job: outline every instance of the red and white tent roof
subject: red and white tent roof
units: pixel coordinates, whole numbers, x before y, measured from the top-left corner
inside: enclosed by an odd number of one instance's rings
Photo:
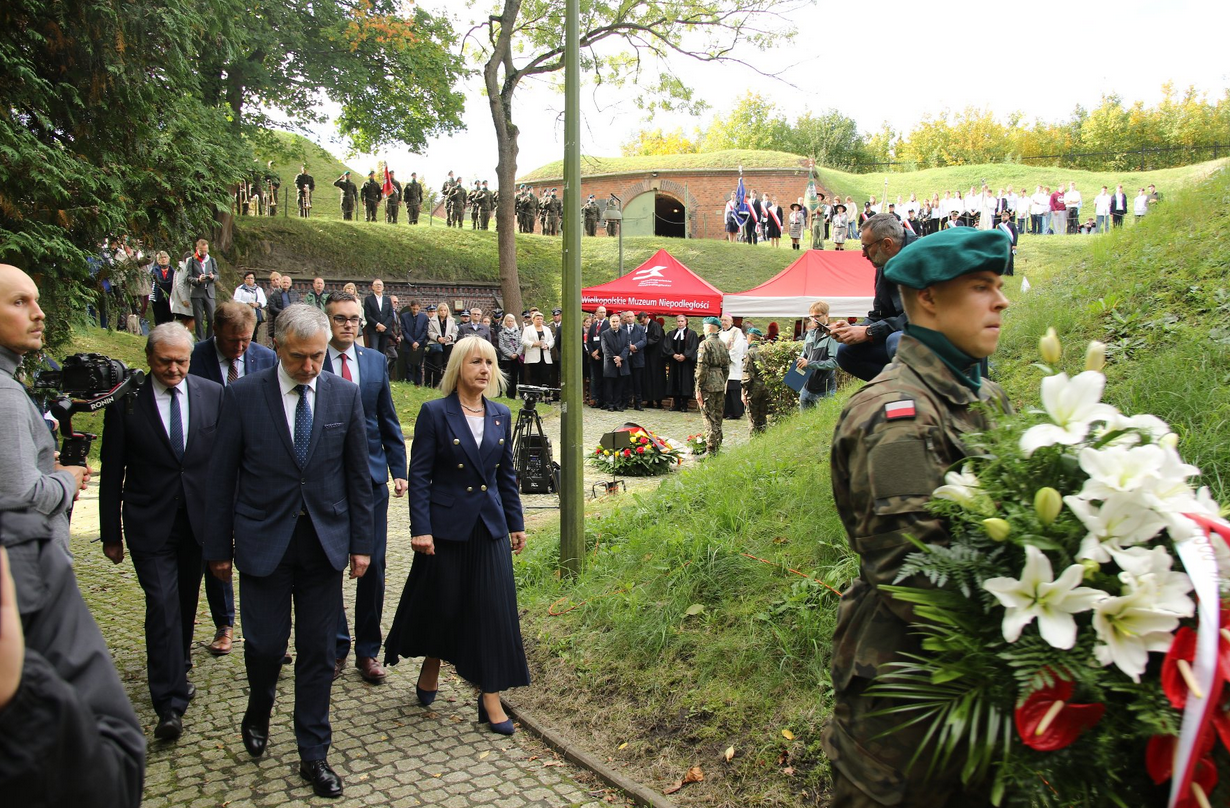
[[[857,251],[834,251],[808,250],[776,276],[762,284],[744,292],[725,294],[723,302],[723,311],[735,317],[764,317],[768,316],[797,318],[805,316],[812,302],[823,300],[830,304],[830,317],[863,317],[873,307],[875,270],[873,265]]]
[[[651,258],[629,273],[611,282],[582,289],[582,310],[592,312],[601,304],[609,310],[620,311],[631,309],[656,314],[719,315],[722,309],[723,293],[694,273],[664,250],[660,249]]]

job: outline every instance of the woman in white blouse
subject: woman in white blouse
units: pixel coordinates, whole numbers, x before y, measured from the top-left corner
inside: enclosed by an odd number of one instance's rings
[[[551,349],[554,345],[554,337],[550,329],[545,327],[542,312],[535,312],[531,324],[524,329],[522,336],[522,344],[525,350],[524,355],[525,383],[535,386],[545,386],[550,378],[548,374],[551,363]]]

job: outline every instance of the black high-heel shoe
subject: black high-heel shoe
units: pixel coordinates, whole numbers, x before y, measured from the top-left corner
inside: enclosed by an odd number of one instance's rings
[[[491,722],[482,700],[481,694],[478,700],[478,719],[480,723],[487,723],[493,732],[504,735],[510,736],[514,734],[515,728],[512,719],[507,719],[500,723]]]

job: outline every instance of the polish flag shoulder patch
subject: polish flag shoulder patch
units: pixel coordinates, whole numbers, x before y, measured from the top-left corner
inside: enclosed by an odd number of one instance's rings
[[[906,399],[884,404],[885,420],[912,419],[916,416],[915,402],[911,399]]]

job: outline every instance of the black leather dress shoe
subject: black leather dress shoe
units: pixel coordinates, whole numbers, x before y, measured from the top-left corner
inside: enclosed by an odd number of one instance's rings
[[[187,684],[187,699],[190,703],[194,699],[197,691],[196,687],[193,683],[189,682]]]
[[[261,717],[246,713],[241,723],[241,733],[245,748],[252,757],[259,758],[265,752],[268,742],[268,728],[269,720],[268,716]]]
[[[165,741],[173,741],[178,739],[182,733],[182,720],[180,715],[173,710],[168,710],[160,716],[160,720],[154,731],[155,738]]]
[[[329,766],[326,760],[316,760],[312,761],[301,761],[299,771],[302,778],[312,784],[314,792],[318,796],[329,798],[336,798],[341,796],[343,791],[342,780]]]

